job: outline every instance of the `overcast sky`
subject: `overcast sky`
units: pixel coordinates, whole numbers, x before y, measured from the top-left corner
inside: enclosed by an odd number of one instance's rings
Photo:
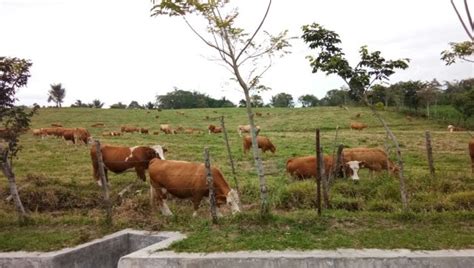
[[[236,83],[228,78],[232,76],[219,64],[208,59],[216,54],[193,35],[181,20],[164,17],[154,18],[150,17],[151,2],[147,0],[0,0],[0,22],[1,28],[0,55],[30,59],[33,63],[27,88],[22,88],[17,95],[21,104],[30,105],[36,103],[47,106],[47,93],[52,83],[61,83],[66,90],[66,97],[63,106],[68,106],[78,99],[86,103],[98,98],[108,106],[119,101],[128,104],[133,100],[144,103],[155,100],[155,96],[165,94],[175,87],[186,90],[196,90],[216,98],[226,97],[235,103],[244,97]],[[370,50],[380,50],[387,59],[410,58],[410,67],[406,70],[397,72],[391,79],[391,83],[403,80],[430,80],[436,77],[439,81],[464,79],[474,76],[473,64],[463,63],[447,66],[440,60],[440,52],[448,48],[448,42],[467,41],[467,36],[457,18],[449,0],[331,0],[296,0],[292,1],[274,0],[264,29],[275,34],[287,28],[291,36],[301,36],[301,25],[316,22],[340,35],[344,51],[352,62],[356,61],[359,47],[366,44]],[[343,83],[338,77],[312,73],[305,56],[315,54],[299,39],[292,41],[292,54],[276,60],[273,66],[264,76],[263,83],[273,89],[262,93],[265,103],[274,95],[281,92],[291,93],[295,99],[304,94],[313,94],[322,99],[328,90],[341,87]],[[240,16],[238,22],[249,30],[254,29],[265,11],[267,0],[233,0],[239,6]],[[461,0],[454,0],[462,10]]]

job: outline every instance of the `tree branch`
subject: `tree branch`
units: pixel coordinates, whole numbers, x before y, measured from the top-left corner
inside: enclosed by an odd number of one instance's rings
[[[262,20],[261,21],[259,25],[251,37],[244,46],[239,53],[236,58],[236,61],[238,61],[240,57],[247,48],[250,45],[254,38],[261,28],[269,12],[272,2],[272,0],[269,0],[269,5],[268,3],[267,9]]]
[[[472,41],[474,41],[474,39],[472,35],[466,26],[463,20],[456,7],[454,3],[454,0],[451,0],[451,3],[458,17],[458,18],[460,21],[467,34],[471,40]],[[472,22],[470,22],[470,23],[472,27]]]
[[[467,2],[467,0],[464,0],[464,3],[468,19],[468,22],[469,20],[471,26],[471,30],[474,31],[474,23],[471,17],[471,16]]]

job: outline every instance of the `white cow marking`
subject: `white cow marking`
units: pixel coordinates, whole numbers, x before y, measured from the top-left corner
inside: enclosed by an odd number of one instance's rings
[[[162,146],[160,145],[155,145],[150,147],[157,153],[160,158],[160,159],[165,160],[164,152]]]
[[[349,161],[346,163],[351,170],[352,168],[353,173],[351,177],[352,180],[358,180],[360,179],[358,175],[358,170],[360,169],[360,165],[361,161]]]
[[[128,148],[130,149],[130,155],[126,157],[125,162],[129,160],[128,159],[132,158],[133,156],[133,151],[138,147],[140,146],[135,146],[133,147]]]

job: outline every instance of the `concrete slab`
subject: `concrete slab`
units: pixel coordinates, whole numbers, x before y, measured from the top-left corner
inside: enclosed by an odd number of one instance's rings
[[[190,267],[194,268],[205,267],[269,268],[278,267],[317,267],[321,268],[346,267],[359,267],[363,268],[372,267],[470,267],[474,267],[474,250],[450,250],[428,251],[412,251],[404,249],[394,250],[365,249],[361,250],[349,249],[342,249],[338,250],[289,251],[246,251],[227,253],[177,253],[170,251],[155,251],[154,253],[138,251],[121,258],[117,267],[123,268],[140,267],[144,268],[151,267]]]

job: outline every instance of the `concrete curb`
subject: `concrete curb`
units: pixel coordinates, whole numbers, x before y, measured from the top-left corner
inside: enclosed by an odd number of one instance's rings
[[[317,267],[324,268],[329,267],[408,267],[474,267],[474,250],[449,250],[427,251],[412,251],[404,249],[394,250],[364,249],[360,250],[352,249],[338,249],[340,250],[284,251],[246,251],[226,253],[177,253],[170,251],[159,251],[151,254],[139,251],[121,258],[118,267],[122,268],[137,267],[191,267],[195,268],[202,267],[249,267],[264,268],[277,267]]]

